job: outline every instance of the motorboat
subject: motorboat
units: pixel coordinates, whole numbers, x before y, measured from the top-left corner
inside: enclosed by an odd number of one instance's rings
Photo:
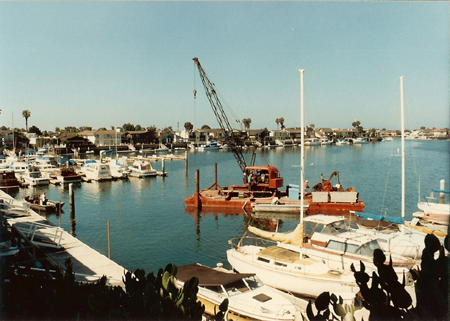
[[[23,175],[22,176],[22,181],[27,184],[31,186],[38,186],[49,185],[50,183],[50,179],[48,178],[43,177],[39,169],[33,165],[29,165],[27,169]]]
[[[367,139],[363,137],[358,137],[354,139],[353,140],[353,144],[364,144],[368,143]]]
[[[145,177],[150,177],[155,176],[157,175],[157,171],[153,168],[150,162],[146,161],[139,160],[135,160],[131,166],[129,168],[131,171],[130,176],[132,177],[136,177],[140,178]]]
[[[255,273],[266,284],[281,290],[303,296],[314,298],[327,291],[340,295],[348,302],[353,302],[355,295],[359,292],[359,288],[355,281],[353,274],[349,271],[342,271],[330,268],[321,260],[304,255],[300,247],[294,247],[281,243],[273,242],[265,238],[258,238],[247,236],[243,238],[236,238],[229,241],[231,247],[227,252],[227,260],[235,270],[241,273]]]
[[[202,151],[215,151],[220,149],[220,145],[215,140],[211,140],[213,141],[210,141],[205,144],[198,147],[197,150]]]
[[[205,307],[205,313],[214,316],[219,310],[220,304],[226,299],[228,299],[228,303],[227,320],[303,320],[302,315],[305,315],[304,310],[296,306],[289,300],[281,292],[266,285],[253,273],[235,273],[224,269],[220,267],[216,268],[212,268],[198,264],[190,264],[177,267],[177,272],[176,276],[180,287],[195,276],[199,280],[197,298]]]
[[[59,169],[55,175],[57,180],[62,184],[79,183],[81,182],[81,175],[78,174],[73,167],[65,166],[60,168]]]
[[[20,185],[19,181],[12,170],[5,169],[0,171],[0,189],[5,191],[7,192],[11,190],[18,190]]]
[[[110,168],[113,179],[125,179],[129,177],[131,173],[131,171],[128,166],[128,164],[126,158],[120,158],[122,159],[114,158],[116,159],[111,159],[108,163],[108,164]]]
[[[97,181],[112,180],[112,178],[110,168],[108,164],[104,164],[98,161],[94,160],[87,160],[81,167],[80,171],[85,175],[86,179],[91,180]]]
[[[327,138],[321,138],[321,140],[320,141],[322,146],[331,145],[332,145],[332,140],[331,140]]]
[[[24,200],[29,203],[30,208],[39,213],[41,212],[50,213],[58,213],[62,211],[62,208],[65,203],[60,201],[58,202],[45,199],[45,201],[41,201],[39,194],[34,196],[26,196],[25,195]]]
[[[22,177],[24,174],[28,169],[29,163],[24,161],[12,161],[10,164],[9,169],[13,171],[17,179],[22,180]]]
[[[321,141],[317,138],[315,137],[311,137],[313,138],[308,138],[310,139],[305,140],[304,145],[307,146],[319,146],[321,145]]]

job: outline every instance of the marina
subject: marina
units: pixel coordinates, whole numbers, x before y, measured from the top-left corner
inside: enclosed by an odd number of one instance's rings
[[[184,161],[166,162],[166,171],[171,174],[166,177],[159,177],[74,184],[76,207],[75,222],[71,221],[68,209],[63,213],[61,219],[62,229],[73,232],[77,238],[102,254],[107,254],[107,221],[111,223],[111,250],[113,260],[131,271],[137,268],[144,268],[147,272],[155,271],[170,262],[178,265],[198,263],[213,267],[220,261],[227,267],[226,252],[229,239],[241,236],[251,218],[240,209],[191,210],[186,207],[183,200],[195,191],[195,172],[200,169],[200,186],[210,186],[214,181],[214,164],[217,163],[218,183],[229,186],[243,178],[231,152],[219,151],[212,152],[188,152],[188,167]],[[399,158],[390,156],[398,147],[400,142],[396,140],[389,142],[370,143],[358,146],[319,146],[306,148],[306,160],[309,165],[306,177],[310,181],[319,180],[321,173],[339,168],[342,175],[341,184],[354,186],[366,204],[364,212],[387,214],[400,217],[400,192]],[[443,178],[449,176],[448,167],[449,141],[407,141],[406,184],[406,219],[411,221],[412,213],[416,212],[419,189],[418,180],[420,175],[420,190],[427,191]],[[287,182],[299,184],[298,168],[291,166],[299,163],[299,147],[286,147],[257,150],[264,158],[277,167]],[[17,190],[16,200],[35,191],[46,191],[48,199],[69,203],[68,186],[64,185],[52,185]],[[280,230],[293,230],[298,222],[298,214],[284,215]],[[265,219],[254,219],[259,226],[268,227],[272,226],[270,213],[265,213]],[[57,226],[60,219],[51,213],[46,218]],[[245,157],[251,157],[250,152],[246,152]],[[389,169],[390,162],[395,169]],[[385,183],[389,175],[389,184]],[[162,164],[155,163],[156,168]]]

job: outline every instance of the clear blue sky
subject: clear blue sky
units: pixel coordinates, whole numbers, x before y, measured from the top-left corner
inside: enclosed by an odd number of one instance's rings
[[[217,122],[207,100],[192,58],[197,57],[227,104],[239,119],[252,118],[251,129],[276,128],[275,118],[284,117],[286,127],[300,126],[299,95],[299,68],[305,69],[305,122],[319,127],[350,128],[353,121],[359,120],[364,127],[400,129],[400,106],[399,77],[404,75],[406,119],[406,128],[433,127],[450,127],[449,104],[449,2],[157,2],[26,2],[0,2],[0,125],[25,127],[22,110],[30,110],[29,126],[34,125],[43,130],[53,130],[57,127],[73,126],[110,127],[130,123],[143,126],[182,128],[188,120],[197,128],[205,124],[217,129]],[[194,87],[198,91],[196,101],[192,94]]]

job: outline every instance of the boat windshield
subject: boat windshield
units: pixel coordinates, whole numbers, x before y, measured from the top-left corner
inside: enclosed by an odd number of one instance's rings
[[[250,276],[243,279],[250,289],[253,290],[258,288],[262,286],[263,284],[256,275],[252,275],[254,276]]]
[[[343,220],[342,221],[338,221],[328,224],[323,228],[322,233],[324,233],[330,235],[336,235],[340,233],[343,233],[351,231],[347,223]]]
[[[246,283],[245,283],[243,279],[241,279],[234,282],[224,285],[224,287],[228,295],[231,296],[239,294],[247,291],[250,290]]]

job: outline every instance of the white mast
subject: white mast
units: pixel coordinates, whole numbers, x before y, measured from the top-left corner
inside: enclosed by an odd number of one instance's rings
[[[300,186],[299,186],[301,193],[300,192],[301,198],[300,205],[300,222],[301,226],[303,223],[304,201],[304,90],[303,83],[304,69],[299,69],[300,75],[300,92],[301,100],[300,107],[301,111],[300,115],[301,119],[301,150],[300,157],[301,155],[300,172]]]
[[[403,76],[401,76],[400,79],[400,91],[401,113],[401,156],[402,160],[401,164],[402,176],[401,199],[401,216],[404,222],[405,216],[405,148],[404,125],[404,108],[403,85]],[[405,225],[402,225],[402,232],[404,232],[403,226]]]

